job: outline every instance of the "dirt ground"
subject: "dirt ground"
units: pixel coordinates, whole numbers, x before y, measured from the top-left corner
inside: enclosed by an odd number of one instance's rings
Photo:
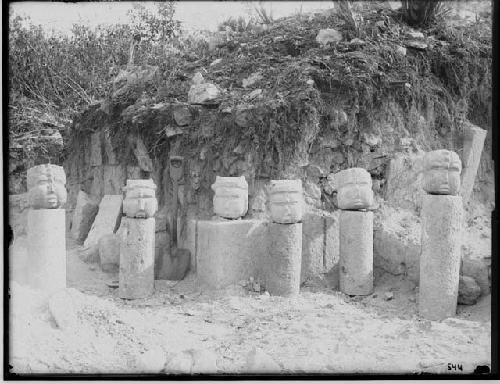
[[[50,310],[46,299],[40,293],[15,282],[11,283],[10,339],[12,372],[21,373],[127,373],[150,372],[175,373],[250,373],[254,372],[305,373],[472,373],[478,365],[490,365],[491,332],[490,309],[490,296],[484,297],[474,306],[459,306],[457,317],[440,322],[419,319],[417,315],[418,292],[414,285],[403,278],[378,271],[375,276],[375,292],[367,297],[350,297],[327,288],[303,288],[298,298],[289,299],[251,292],[239,284],[220,292],[202,292],[197,288],[195,276],[191,274],[181,282],[157,281],[154,295],[147,299],[125,301],[117,296],[117,290],[106,284],[118,279],[117,274],[103,273],[97,264],[85,264],[77,256],[78,245],[68,239],[67,289]]]

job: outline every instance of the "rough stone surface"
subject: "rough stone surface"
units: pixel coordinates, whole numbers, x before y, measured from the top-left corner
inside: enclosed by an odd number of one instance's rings
[[[474,278],[466,276],[460,276],[459,279],[458,300],[458,304],[465,305],[472,305],[476,303],[481,294],[481,289],[474,279]]]
[[[121,235],[123,236],[120,240],[120,257],[119,280],[119,295],[121,298],[132,299],[142,298],[150,296],[154,290],[154,250],[155,228],[155,218],[139,219],[125,217],[124,230]]]
[[[254,347],[248,354],[246,359],[247,365],[247,373],[260,373],[265,374],[274,373],[278,373],[281,371],[281,367],[274,360],[274,359],[259,348]]]
[[[424,159],[423,189],[428,193],[432,194],[449,195],[457,195],[460,189],[460,173],[462,168],[460,159],[455,152],[446,150],[435,150],[425,154]]]
[[[117,195],[122,193],[122,189],[125,183],[126,176],[124,167],[121,165],[103,165],[103,193],[106,195]]]
[[[462,198],[458,196],[440,195],[424,195],[422,211],[422,250],[420,261],[419,306],[420,315],[431,320],[440,320],[450,317],[455,316],[458,292],[461,251],[461,238],[463,214]]]
[[[186,126],[190,124],[192,119],[191,113],[189,107],[186,105],[180,105],[173,108],[173,116],[175,121],[177,125],[182,126]]]
[[[301,180],[271,180],[269,188],[269,206],[271,218],[273,222],[283,224],[296,223],[302,220],[304,209],[304,200]]]
[[[101,267],[104,272],[109,272],[111,273],[118,272],[119,268],[120,256],[120,239],[118,234],[108,234],[101,237],[98,242],[99,260]]]
[[[302,246],[302,223],[286,224],[270,223],[269,232],[269,251],[266,259],[262,266],[265,274],[265,286],[267,291],[272,295],[284,296],[289,297],[298,295],[300,288],[301,262]]]
[[[188,93],[188,102],[192,104],[201,104],[211,102],[215,100],[219,96],[220,92],[216,85],[209,83],[203,83],[201,84],[193,84],[190,89]]]
[[[30,285],[35,289],[39,289],[47,293],[52,293],[62,289],[66,288],[66,247],[65,224],[65,213],[64,209],[40,209],[28,211],[27,225],[28,260],[27,271]]]
[[[420,151],[416,153],[398,153],[390,162],[386,174],[386,190],[384,198],[391,206],[412,210],[417,212],[421,210],[423,190],[422,192],[423,176],[423,160],[424,152]]]
[[[98,166],[102,165],[101,141],[100,135],[100,131],[99,131],[92,133],[90,136],[90,165],[93,166]]]
[[[350,295],[368,295],[372,293],[373,289],[373,212],[349,211],[341,211],[339,219],[340,249],[339,269],[340,273],[339,281],[340,289],[343,293]]]
[[[342,36],[341,32],[338,31],[334,29],[321,29],[316,37],[316,41],[323,47],[330,43],[337,43],[341,41],[343,37]]]
[[[140,137],[133,137],[130,139],[133,144],[133,152],[137,159],[139,167],[143,170],[147,172],[153,172],[153,164],[151,159],[149,156],[148,151],[144,143]]]
[[[165,367],[167,356],[164,350],[160,346],[156,346],[137,356],[136,359],[136,367],[140,373],[158,373],[162,371]]]
[[[48,305],[50,313],[55,321],[58,328],[62,330],[74,330],[78,325],[78,321],[76,313],[77,308],[73,305],[74,299],[68,292],[68,289],[64,289],[59,291],[55,293],[49,298]],[[69,290],[75,290],[74,288],[70,288]]]
[[[98,211],[98,205],[94,203],[86,193],[80,190],[77,195],[76,206],[73,213],[73,218],[71,224],[71,234],[73,238],[79,242],[83,242],[87,236],[93,222]]]
[[[198,235],[196,259],[196,273],[199,284],[204,288],[215,289],[222,288],[257,275],[260,262],[267,255],[267,229],[268,223],[262,220],[214,221],[200,221],[198,223]]]
[[[485,139],[486,137],[487,131],[468,123],[464,129],[464,146],[462,158],[463,169],[461,176],[461,181],[460,196],[462,196],[464,204],[468,203],[473,190],[475,180],[480,161]]]
[[[99,205],[99,209],[88,235],[88,236],[84,243],[85,248],[93,245],[97,245],[99,238],[106,234],[115,233],[120,224],[122,209],[122,195],[104,195]]]
[[[13,231],[14,239],[26,235],[27,222],[28,206],[27,194],[9,195],[9,224]]]

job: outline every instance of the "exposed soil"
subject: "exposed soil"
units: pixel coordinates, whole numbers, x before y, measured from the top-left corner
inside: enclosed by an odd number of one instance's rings
[[[68,240],[68,293],[71,300],[61,308],[65,316],[75,312],[77,322],[61,330],[53,318],[43,295],[15,282],[11,283],[11,364],[15,373],[138,373],[145,370],[139,363],[142,353],[157,350],[163,374],[173,370],[169,362],[184,351],[193,358],[194,368],[197,359],[215,360],[217,373],[247,373],[260,370],[247,364],[254,348],[261,350],[280,367],[280,373],[444,373],[472,373],[478,365],[490,365],[491,332],[490,309],[490,296],[483,297],[475,306],[459,306],[457,316],[440,322],[419,319],[417,315],[418,288],[402,277],[376,271],[374,293],[366,297],[350,297],[328,288],[303,288],[298,298],[289,299],[250,292],[238,284],[220,292],[202,292],[197,288],[195,276],[191,274],[181,282],[157,281],[154,295],[147,299],[127,301],[119,298],[116,290],[106,284],[118,279],[117,274],[102,273],[97,264],[85,264],[77,256],[77,245]],[[449,364],[461,364],[462,370],[449,370]]]

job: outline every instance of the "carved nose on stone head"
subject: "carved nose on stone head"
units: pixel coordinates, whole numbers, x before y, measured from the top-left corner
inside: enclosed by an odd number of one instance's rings
[[[145,201],[142,197],[141,199],[142,195],[138,200],[139,209],[142,210],[144,210],[145,206]]]

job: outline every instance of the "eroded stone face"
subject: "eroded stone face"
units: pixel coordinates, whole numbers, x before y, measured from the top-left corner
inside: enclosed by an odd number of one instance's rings
[[[222,217],[235,219],[243,216],[247,213],[248,207],[248,185],[244,176],[238,177],[224,177],[216,176],[216,181],[211,187],[215,193],[213,200],[214,210],[215,214]]]
[[[351,168],[338,172],[335,176],[335,182],[337,186],[337,198],[339,209],[349,210],[366,209],[373,205],[373,198],[372,181],[369,172],[362,168]]]
[[[269,203],[271,217],[274,222],[279,223],[296,223],[302,220],[304,208],[304,204],[302,184],[302,180],[271,180],[269,192]]]
[[[29,206],[33,209],[55,209],[60,208],[66,203],[67,197],[67,192],[65,187],[66,177],[63,167],[51,164],[43,164],[28,169],[27,174],[28,200]]]
[[[156,186],[151,178],[146,180],[127,180],[127,184],[124,188],[126,195],[123,204],[123,211],[128,217],[137,218],[149,218],[154,216],[158,208],[158,204],[155,195]]]
[[[424,169],[423,188],[428,194],[451,195],[458,195],[460,188],[460,174],[462,169],[462,165],[460,160],[458,154],[452,151],[444,150],[437,150],[426,153],[424,157]]]

